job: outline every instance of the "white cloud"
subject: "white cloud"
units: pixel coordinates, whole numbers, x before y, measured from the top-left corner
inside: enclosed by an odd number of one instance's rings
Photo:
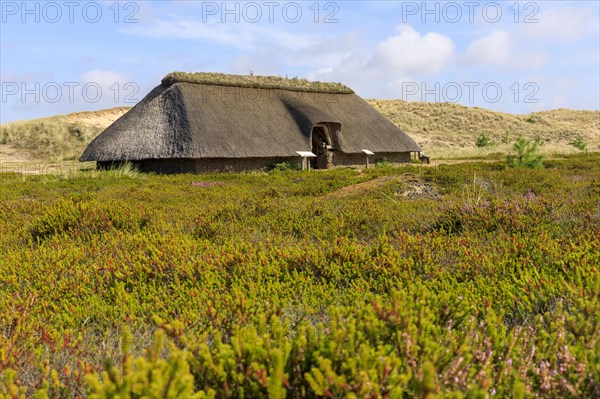
[[[486,64],[499,65],[504,64],[510,61],[511,45],[508,33],[500,30],[496,30],[491,33],[473,41],[468,47],[465,54],[467,60],[476,64]]]
[[[403,83],[423,78],[424,75],[433,75],[447,68],[453,61],[455,57],[455,47],[453,42],[449,37],[433,32],[421,34],[408,25],[399,25],[397,29],[397,34],[387,38],[376,46],[370,54],[356,51],[346,55],[337,65],[321,69],[309,76],[312,79],[340,81],[348,84],[361,94],[372,97],[382,97],[397,96]]]
[[[428,33],[424,35],[419,34],[415,29],[407,25],[402,25],[397,28],[398,34],[390,37],[388,39],[376,46],[367,68],[389,71],[394,71],[401,74],[424,73],[435,73],[447,66],[454,54],[454,45],[452,41],[449,37],[433,32]]]
[[[261,46],[255,51],[249,54],[242,54],[237,56],[230,61],[228,71],[236,73],[247,73],[251,70],[259,74],[268,74],[298,76],[306,76],[306,70],[315,71],[323,71],[341,64],[343,60],[354,57],[357,47],[361,47],[361,38],[352,33],[318,40],[309,46],[297,49],[285,48],[271,43]],[[360,63],[361,68],[365,64],[366,60]]]

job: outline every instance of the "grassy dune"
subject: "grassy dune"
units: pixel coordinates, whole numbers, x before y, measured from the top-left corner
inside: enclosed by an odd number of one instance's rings
[[[425,151],[434,157],[452,158],[466,156],[483,156],[495,152],[507,153],[511,144],[503,144],[503,140],[512,143],[521,133],[528,139],[540,139],[546,144],[542,148],[543,152],[564,154],[578,152],[569,143],[579,135],[585,140],[590,151],[600,151],[600,111],[584,111],[561,109],[534,113],[526,115],[516,115],[492,111],[476,107],[470,107],[449,103],[433,103],[407,102],[399,100],[367,100],[371,105],[413,137]],[[474,144],[477,137],[484,132],[499,145],[483,149],[476,148]]]
[[[495,153],[508,153],[512,142],[521,134],[530,139],[539,139],[543,141],[542,152],[549,154],[571,154],[579,151],[568,144],[579,135],[585,140],[590,151],[600,151],[600,111],[580,111],[563,109],[520,115],[501,113],[475,107],[465,107],[457,104],[408,102],[397,100],[367,100],[370,104],[414,138],[431,157],[442,158],[480,157]],[[0,125],[0,160],[31,160],[56,162],[77,159],[92,139],[129,109],[124,106],[105,110],[70,114]],[[496,142],[496,146],[481,149],[474,146],[476,138],[484,132]]]
[[[108,126],[129,109],[125,107],[119,107],[106,110],[87,112],[83,112],[24,121],[18,121],[0,125],[0,159],[10,161],[38,161],[55,162],[77,160],[87,145]]]

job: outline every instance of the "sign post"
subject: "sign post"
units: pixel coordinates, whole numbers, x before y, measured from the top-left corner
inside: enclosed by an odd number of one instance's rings
[[[374,152],[371,151],[367,149],[363,149],[360,151],[365,154],[366,158],[366,169],[370,168],[369,167],[369,156],[375,155]]]
[[[310,172],[310,162],[309,158],[313,158],[317,156],[313,153],[309,151],[296,151],[297,154],[303,158],[302,163],[302,170],[309,170]],[[305,166],[306,163],[306,168]]]

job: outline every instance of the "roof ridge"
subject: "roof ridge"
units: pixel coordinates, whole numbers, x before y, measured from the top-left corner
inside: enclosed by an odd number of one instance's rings
[[[219,73],[203,72],[192,73],[180,72],[171,72],[164,77],[161,82],[163,86],[167,87],[177,83],[189,83],[209,85],[228,86],[265,89],[276,89],[305,92],[319,92],[337,94],[354,94],[353,90],[341,83],[312,81],[295,77],[291,79],[278,76],[248,75],[240,75]]]

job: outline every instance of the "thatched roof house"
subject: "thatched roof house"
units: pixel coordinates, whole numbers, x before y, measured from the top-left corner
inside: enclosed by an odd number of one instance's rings
[[[297,151],[312,151],[317,157],[312,159],[313,167],[322,168],[343,165],[365,165],[364,149],[373,151],[372,162],[384,157],[393,162],[409,162],[411,152],[421,152],[419,146],[396,126],[385,118],[347,87],[336,83],[309,82],[305,80],[258,76],[245,76],[203,73],[191,74],[173,73],[166,76],[144,99],[111,125],[86,148],[79,161],[97,161],[100,168],[128,161],[132,162],[142,170],[166,172],[195,172],[215,170],[250,170],[265,169],[284,161],[295,163],[302,161]]]

